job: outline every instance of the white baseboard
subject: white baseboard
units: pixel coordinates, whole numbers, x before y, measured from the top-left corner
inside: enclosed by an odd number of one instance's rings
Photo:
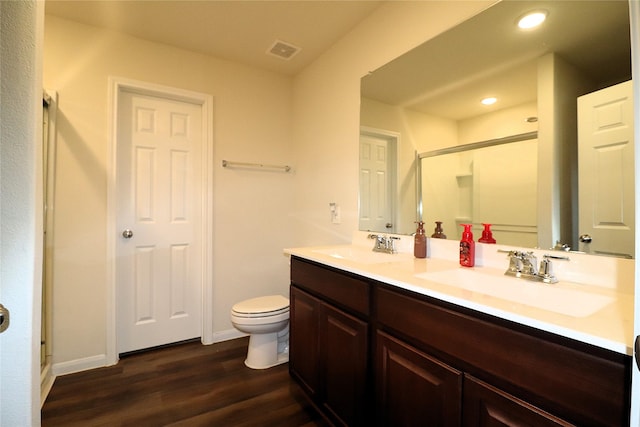
[[[225,330],[225,331],[216,332],[212,333],[213,343],[221,342],[229,340],[244,337],[249,335],[242,332],[234,328],[234,329]]]
[[[109,366],[106,354],[102,354],[93,356],[85,358],[79,359],[53,364],[51,370],[53,377],[57,376],[70,374],[92,369]],[[247,336],[248,334],[241,332],[234,328],[228,330],[212,333],[212,342],[208,343],[203,340],[203,344],[211,344]]]
[[[107,366],[108,366],[106,354],[101,354],[99,355],[91,356],[86,358],[78,359],[60,363],[53,364],[52,368],[52,372],[54,376],[64,375]]]
[[[52,368],[50,363],[47,363],[45,367],[41,371],[41,389],[40,387],[41,395],[41,409],[44,404],[49,393],[54,383],[56,377],[52,374]]]

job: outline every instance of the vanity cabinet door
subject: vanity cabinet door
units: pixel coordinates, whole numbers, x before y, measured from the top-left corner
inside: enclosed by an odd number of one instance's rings
[[[464,390],[463,426],[468,427],[519,426],[551,427],[566,426],[574,426],[574,424],[568,423],[545,412],[533,406],[471,376],[465,375]]]
[[[377,330],[376,341],[376,364],[377,424],[384,426],[426,426],[430,427],[449,426],[461,426],[462,383],[464,375],[459,371],[383,332]]]
[[[289,367],[291,375],[298,380],[313,402],[335,425],[356,426],[367,425],[366,391],[368,363],[368,323],[344,312],[305,292],[294,286],[290,287],[290,352]]]
[[[320,300],[291,286],[290,293],[290,333],[289,366],[290,374],[294,376],[312,399],[317,397],[319,388],[320,374],[319,323]]]
[[[322,373],[325,386],[323,399],[324,405],[337,425],[358,426],[368,425],[366,421],[366,399],[368,340],[368,324],[360,319],[347,314],[324,303],[321,318],[321,341],[323,348],[324,369]]]

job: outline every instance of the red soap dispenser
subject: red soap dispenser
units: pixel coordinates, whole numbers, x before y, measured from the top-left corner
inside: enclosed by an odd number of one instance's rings
[[[423,227],[424,223],[421,221],[417,221],[418,226],[414,238],[414,256],[417,258],[426,258],[427,254],[427,248],[426,237],[425,232]]]
[[[496,240],[493,238],[491,228],[491,224],[485,223],[483,223],[484,229],[482,233],[482,237],[477,241],[481,243],[495,244]]]
[[[473,239],[473,235],[471,230],[472,224],[461,224],[464,228],[464,229],[460,243],[460,250],[459,261],[461,266],[466,267],[473,267],[475,262],[475,243]]]

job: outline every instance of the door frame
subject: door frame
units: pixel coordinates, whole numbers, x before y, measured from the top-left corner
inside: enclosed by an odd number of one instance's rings
[[[109,103],[108,107],[109,121],[107,180],[107,225],[106,229],[107,257],[106,264],[107,268],[106,347],[106,365],[112,365],[118,363],[117,343],[116,310],[117,306],[116,283],[116,246],[118,235],[116,228],[117,189],[116,184],[117,168],[118,103],[120,94],[125,91],[200,105],[202,116],[202,154],[201,158],[202,200],[201,224],[202,246],[202,279],[201,286],[202,310],[201,341],[204,345],[213,343],[213,229],[213,97],[207,94],[118,77],[109,77]]]
[[[632,83],[633,99],[634,143],[635,187],[637,191],[640,187],[640,68],[640,3],[629,0],[630,16],[631,46]],[[635,231],[634,288],[634,311],[633,334],[635,340],[640,334],[640,261],[638,257],[640,253],[640,208],[640,200],[636,195],[635,202]],[[640,371],[638,367],[638,363],[640,356],[633,347],[632,373],[630,420],[630,426],[640,426]]]

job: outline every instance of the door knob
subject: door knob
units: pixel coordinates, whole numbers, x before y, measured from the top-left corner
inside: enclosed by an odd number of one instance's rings
[[[1,303],[0,306],[0,333],[4,332],[9,326],[10,322],[10,315],[9,310],[5,308]]]
[[[580,242],[585,243],[591,243],[592,241],[592,237],[588,234],[583,234],[579,236],[579,238]]]
[[[123,237],[128,239],[132,237],[133,235],[133,231],[129,229],[125,229],[122,233]]]

